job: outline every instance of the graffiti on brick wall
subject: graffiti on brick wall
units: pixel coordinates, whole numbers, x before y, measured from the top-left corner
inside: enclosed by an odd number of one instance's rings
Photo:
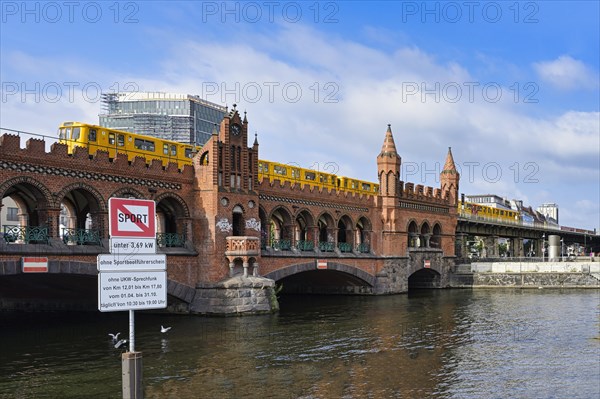
[[[256,220],[255,218],[250,218],[252,219],[246,220],[246,228],[255,230],[256,231],[260,231],[261,229],[261,222]]]
[[[220,229],[221,232],[229,232],[231,231],[233,226],[232,225],[228,220],[227,218],[222,218],[216,223],[216,227]]]

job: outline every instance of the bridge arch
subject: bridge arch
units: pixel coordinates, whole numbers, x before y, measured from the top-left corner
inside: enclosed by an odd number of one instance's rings
[[[408,238],[408,247],[411,248],[416,248],[420,246],[419,229],[417,223],[414,219],[410,219],[407,226]]]
[[[56,206],[54,197],[48,188],[38,180],[25,176],[20,176],[8,180],[0,185],[0,198],[10,197],[16,203],[18,208],[18,224],[20,227],[33,226],[46,226],[50,224],[52,213]]]
[[[271,279],[277,282],[285,278],[306,272],[312,272],[319,273],[325,270],[317,270],[314,261],[312,262],[300,263],[281,268],[264,275],[264,277]],[[375,286],[376,277],[368,273],[361,269],[348,265],[342,263],[329,261],[327,264],[327,270],[343,273],[352,276],[371,287]]]
[[[334,219],[329,212],[325,211],[318,216],[317,221],[318,232],[319,236],[318,235],[319,242],[334,242],[335,232],[337,228]]]
[[[370,252],[370,250],[372,227],[371,221],[365,216],[361,216],[358,220],[355,226],[355,242],[358,248],[358,252]]]
[[[433,226],[432,235],[430,241],[430,246],[433,248],[440,248],[442,247],[441,243],[442,235],[443,231],[440,223],[436,221]]]
[[[157,233],[175,234],[179,234],[183,236],[191,237],[191,219],[189,208],[183,198],[172,192],[167,192],[159,195],[154,199],[156,203],[157,229]]]
[[[348,215],[344,214],[338,219],[337,228],[337,240],[338,246],[342,251],[347,252],[351,252],[353,248],[354,240],[354,224],[352,220]],[[345,246],[340,246],[340,244],[345,244]]]
[[[420,268],[411,274],[408,278],[408,290],[421,289],[425,289],[440,288],[441,284],[441,274],[437,270],[430,268]]]
[[[292,232],[293,225],[291,213],[285,206],[281,205],[274,208],[269,216],[268,227],[268,240],[272,248],[285,250],[291,248],[292,237],[293,231]]]
[[[308,209],[303,208],[297,212],[295,217],[294,232],[294,237],[297,243],[300,242],[314,242],[314,225],[315,227],[314,217]]]
[[[61,209],[61,219],[58,234],[50,234],[53,236],[63,237],[63,234],[70,236],[69,229],[79,229],[103,231],[104,219],[107,213],[107,208],[105,200],[100,192],[92,186],[79,182],[65,186],[56,196],[57,201],[60,205]]]

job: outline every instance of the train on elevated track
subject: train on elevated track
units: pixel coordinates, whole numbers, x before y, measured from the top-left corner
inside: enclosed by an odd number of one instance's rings
[[[69,155],[73,153],[75,147],[86,147],[91,158],[100,150],[107,151],[109,158],[115,158],[117,152],[125,153],[131,162],[136,156],[144,157],[148,163],[155,159],[159,159],[165,167],[170,163],[176,163],[180,169],[185,165],[191,165],[193,156],[201,150],[200,146],[167,140],[151,136],[137,134],[79,122],[64,122],[58,129],[59,142],[67,146]],[[375,183],[342,176],[322,170],[309,169],[290,164],[286,164],[262,160],[258,160],[258,177],[260,181],[267,179],[272,182],[278,180],[302,187],[306,186],[339,191],[345,191],[363,195],[377,195],[379,191],[379,185]]]

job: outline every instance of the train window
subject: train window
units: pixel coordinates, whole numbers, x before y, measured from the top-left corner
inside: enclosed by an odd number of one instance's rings
[[[500,211],[500,215],[503,216],[504,215],[504,211]]]
[[[109,133],[109,145],[114,145],[115,143],[115,134],[113,133]]]
[[[134,140],[134,144],[135,148],[142,150],[149,151],[155,151],[155,146],[153,141],[144,140],[142,139],[137,138]],[[120,135],[119,138],[121,137]]]
[[[122,147],[123,146],[125,145],[125,136],[121,134],[119,134],[117,138],[118,146]]]
[[[287,170],[286,168],[279,165],[275,165],[274,167],[274,171],[276,174],[283,175],[287,175]]]
[[[163,154],[165,155],[169,155],[169,149],[168,144],[163,144]]]
[[[97,133],[95,129],[90,129],[89,132],[89,141],[96,141],[97,139]]]
[[[175,145],[171,145],[171,156],[176,156],[177,154],[177,146]]]
[[[292,168],[291,173],[292,173],[292,177],[297,179],[300,178],[300,170],[296,168]]]
[[[65,129],[63,128],[59,128],[58,133],[59,139],[66,139],[65,134]]]
[[[72,139],[75,140],[79,140],[80,136],[80,130],[82,130],[78,127],[74,127],[72,133]]]
[[[306,180],[310,180],[314,181],[315,179],[315,174],[312,172],[305,172],[305,178]]]
[[[193,152],[191,148],[185,148],[185,157],[188,158],[192,158],[193,156]]]
[[[362,190],[369,191],[371,191],[371,186],[370,184],[362,183]]]

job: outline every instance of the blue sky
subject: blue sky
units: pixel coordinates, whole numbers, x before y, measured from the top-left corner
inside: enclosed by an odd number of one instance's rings
[[[466,194],[492,193],[536,207],[545,201],[559,204],[561,225],[593,229],[600,227],[600,10],[598,1],[394,2],[296,2],[292,1],[222,2],[109,1],[105,2],[40,2],[2,1],[0,30],[0,127],[53,135],[61,121],[76,120],[97,123],[101,107],[98,93],[119,90],[168,91],[200,95],[213,102],[232,105],[247,111],[251,131],[259,134],[261,158],[309,167],[333,167],[338,174],[376,181],[376,159],[388,122],[391,126],[403,163],[403,180],[438,187],[438,173],[450,145],[462,174],[460,191]]]

